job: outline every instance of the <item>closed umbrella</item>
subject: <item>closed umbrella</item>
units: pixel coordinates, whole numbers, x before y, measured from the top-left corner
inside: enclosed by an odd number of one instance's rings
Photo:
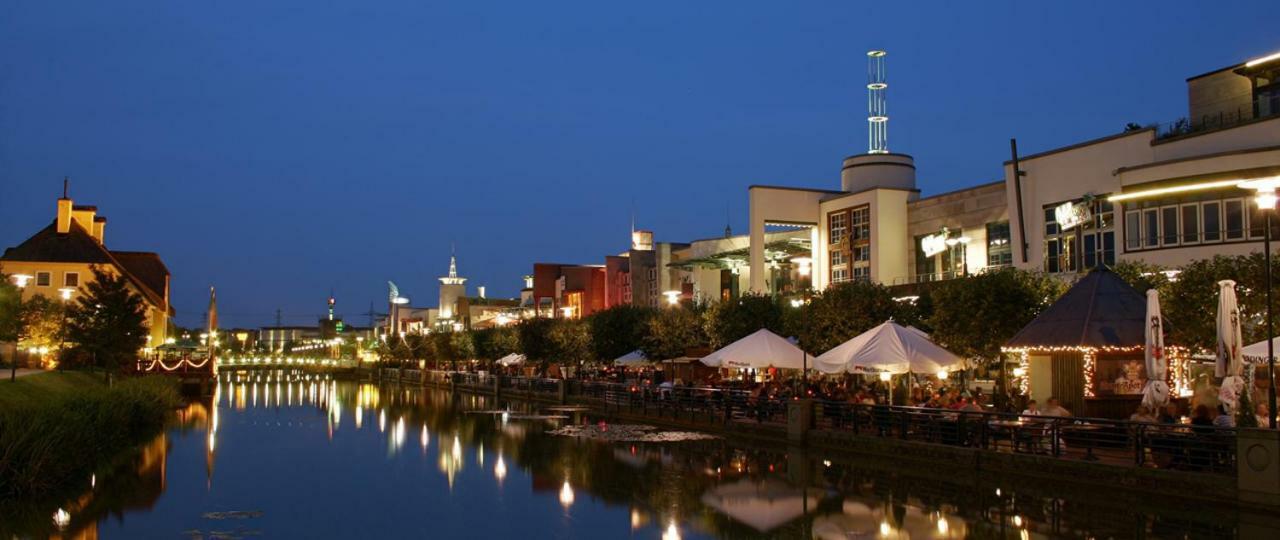
[[[1164,405],[1169,397],[1169,388],[1166,382],[1167,360],[1165,353],[1163,334],[1163,321],[1159,301],[1159,293],[1155,290],[1147,290],[1147,324],[1145,348],[1145,358],[1147,381],[1143,391],[1143,404],[1154,410]]]
[[[1235,282],[1231,280],[1218,281],[1219,291],[1219,300],[1217,324],[1217,357],[1215,367],[1215,376],[1224,377],[1219,393],[1219,398],[1233,410],[1238,407],[1240,393],[1245,387],[1241,374],[1243,369],[1242,340],[1239,311],[1234,288]]]

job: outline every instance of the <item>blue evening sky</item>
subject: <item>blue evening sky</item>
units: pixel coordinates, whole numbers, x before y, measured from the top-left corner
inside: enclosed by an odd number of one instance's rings
[[[631,212],[663,242],[720,235],[728,212],[735,232],[746,231],[746,185],[758,183],[837,188],[841,158],[866,150],[865,50],[889,50],[890,150],[914,154],[925,195],[997,179],[1012,136],[1027,154],[1119,131],[1126,122],[1169,122],[1186,113],[1185,78],[1280,49],[1274,1],[1232,2],[714,2],[274,1],[252,2],[7,0],[0,9],[0,246],[15,245],[52,220],[62,176],[71,176],[73,198],[108,215],[107,244],[114,249],[158,251],[173,274],[172,289],[179,324],[199,325],[210,284],[218,286],[223,326],[271,324],[280,308],[287,324],[313,323],[332,287],[348,320],[362,325],[371,300],[384,310],[388,278],[421,305],[432,305],[454,241],[462,274],[494,295],[515,296],[534,261],[595,263],[627,246]]]

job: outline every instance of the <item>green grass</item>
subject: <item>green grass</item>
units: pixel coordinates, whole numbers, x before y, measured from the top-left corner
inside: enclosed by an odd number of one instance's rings
[[[103,375],[81,371],[53,371],[20,377],[10,382],[8,372],[0,369],[0,407],[15,406],[26,404],[46,404],[65,396],[95,389],[105,388],[105,379]]]
[[[155,435],[163,426],[166,415],[181,402],[176,383],[163,377],[119,378],[111,388],[105,386],[103,375],[80,372],[55,372],[28,376],[13,382],[0,380],[0,500],[37,496],[50,493],[82,481],[99,464]]]

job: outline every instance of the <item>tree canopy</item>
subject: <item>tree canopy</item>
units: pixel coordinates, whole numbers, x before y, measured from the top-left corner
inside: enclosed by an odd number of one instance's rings
[[[135,360],[139,351],[146,343],[147,332],[144,300],[131,290],[126,278],[95,266],[92,270],[94,278],[83,287],[83,292],[67,312],[66,337],[75,347],[91,356],[97,366],[110,370],[116,370],[126,363]]]
[[[940,282],[931,289],[932,311],[929,320],[935,342],[960,356],[992,360],[999,357],[1001,346],[1035,318],[1041,311],[1059,297],[1065,288],[1063,282],[1040,273],[1007,268]]]

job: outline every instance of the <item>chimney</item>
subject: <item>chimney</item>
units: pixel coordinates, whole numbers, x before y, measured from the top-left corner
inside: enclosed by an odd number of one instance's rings
[[[485,286],[479,286],[478,289],[478,294],[479,298],[483,299],[486,298],[486,291]]]
[[[107,218],[100,216],[94,218],[93,222],[92,235],[101,245],[105,245],[104,232]]]
[[[72,219],[72,210],[73,204],[71,199],[64,197],[57,200],[57,232],[61,234],[69,233]]]

